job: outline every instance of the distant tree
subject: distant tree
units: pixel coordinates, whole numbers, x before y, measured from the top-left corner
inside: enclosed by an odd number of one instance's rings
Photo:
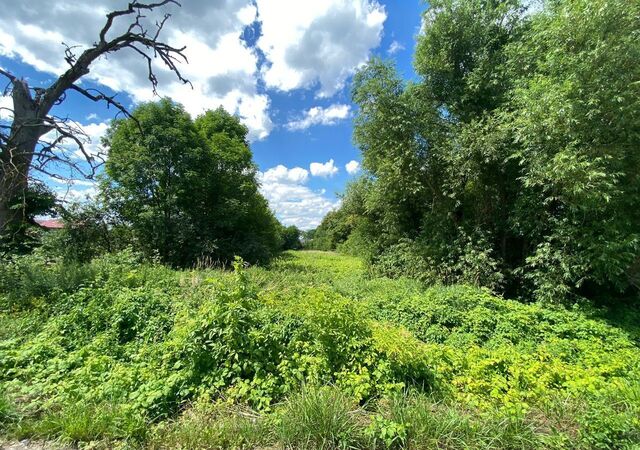
[[[351,229],[345,218],[344,210],[330,211],[323,219],[321,223],[313,232],[312,237],[305,246],[311,249],[327,251],[336,250],[337,246],[345,241],[348,237]]]
[[[282,248],[285,250],[297,250],[302,247],[301,238],[301,231],[294,225],[286,227],[283,226],[281,231],[282,237]]]
[[[159,36],[169,15],[167,14],[150,30],[145,22],[145,14],[168,4],[180,5],[174,0],[166,0],[153,3],[130,2],[126,9],[108,12],[106,22],[99,34],[97,42],[77,56],[73,47],[66,46],[65,59],[69,66],[68,70],[61,75],[47,88],[30,87],[27,80],[0,68],[0,74],[8,79],[13,105],[10,109],[11,123],[0,123],[0,234],[10,222],[20,220],[21,212],[12,202],[28,189],[30,174],[34,171],[58,177],[60,173],[51,171],[51,165],[65,165],[72,170],[88,177],[92,176],[100,162],[96,155],[89,154],[84,147],[86,136],[75,123],[67,118],[61,118],[51,114],[51,109],[65,100],[68,91],[74,91],[93,101],[102,101],[123,113],[128,114],[125,108],[112,97],[94,89],[84,89],[79,83],[80,79],[88,74],[93,63],[98,59],[125,49],[136,52],[148,66],[148,76],[154,91],[158,81],[152,69],[152,60],[157,57],[182,81],[187,83],[176,66],[179,60],[186,60],[183,54],[184,48],[175,48],[159,40]],[[86,159],[84,164],[76,162],[61,145],[65,141],[74,141]],[[129,24],[118,24],[123,17],[131,18]],[[45,139],[44,135],[56,131],[54,139]],[[113,37],[113,28],[124,31]]]
[[[163,261],[176,266],[188,266],[203,258],[212,261],[228,261],[238,254],[250,262],[267,261],[280,246],[276,220],[258,189],[255,166],[246,139],[247,130],[237,119],[222,109],[208,112],[193,121],[181,106],[167,99],[141,105],[133,113],[133,118],[115,121],[107,134],[106,140],[110,149],[102,190],[112,208],[133,228],[138,246],[149,255],[157,253]]]
[[[15,197],[8,205],[9,209],[16,212],[15,218],[4,228],[0,234],[0,254],[26,253],[32,250],[38,245],[41,232],[40,226],[36,223],[35,218],[40,215],[57,214],[57,204],[55,194],[42,183],[33,181],[27,187],[19,197]]]

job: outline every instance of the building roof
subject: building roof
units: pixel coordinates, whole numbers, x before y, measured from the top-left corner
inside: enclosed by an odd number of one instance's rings
[[[35,222],[43,228],[48,229],[60,229],[64,228],[64,224],[62,220],[58,219],[36,219]]]

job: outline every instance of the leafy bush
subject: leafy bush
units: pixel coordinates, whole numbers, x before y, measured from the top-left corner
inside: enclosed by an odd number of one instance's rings
[[[424,282],[430,282],[436,279],[432,264],[420,254],[419,247],[415,242],[408,240],[402,240],[396,244],[390,246],[379,255],[373,259],[372,269],[375,274],[392,278],[407,277],[417,279]]]
[[[87,202],[87,203],[71,205],[63,210],[61,214],[64,222],[64,228],[57,230],[52,230],[43,235],[37,253],[48,258],[62,259],[69,263],[88,262],[97,257],[109,253],[115,253],[135,244],[131,229],[125,225],[111,212],[102,204],[98,202]]]
[[[125,440],[148,443],[155,448],[187,446],[201,438],[212,447],[266,445],[285,442],[292,445],[357,447],[586,448],[636,444],[639,439],[638,401],[640,378],[640,353],[632,323],[623,322],[630,331],[607,324],[599,310],[578,306],[572,310],[506,300],[472,286],[430,287],[409,279],[367,278],[365,265],[356,259],[325,252],[291,252],[268,268],[247,268],[238,260],[234,272],[219,270],[177,271],[141,261],[137,254],[127,251],[102,257],[82,266],[82,276],[63,282],[64,264],[48,264],[31,256],[3,267],[2,301],[21,292],[7,281],[14,278],[25,286],[19,309],[0,311],[0,382],[24,419],[8,428],[17,436],[62,437],[68,441]]]

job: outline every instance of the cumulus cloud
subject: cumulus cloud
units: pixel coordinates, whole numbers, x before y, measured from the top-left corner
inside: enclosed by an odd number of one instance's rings
[[[303,117],[299,119],[291,121],[286,125],[289,130],[303,130],[315,125],[334,125],[339,121],[348,118],[350,113],[350,106],[345,104],[333,104],[326,108],[320,107],[315,107],[311,108],[305,112]]]
[[[305,183],[308,179],[309,174],[307,170],[299,167],[296,167],[289,169],[283,165],[279,165],[269,169],[260,175],[263,183],[294,183],[298,184]]]
[[[339,200],[326,198],[324,189],[316,191],[305,185],[308,178],[308,170],[298,167],[289,169],[282,164],[258,174],[261,187],[260,189],[281,222],[286,225],[294,225],[304,230],[316,228],[326,214],[339,206]]]
[[[203,0],[191,0],[182,9],[170,4],[154,13],[147,13],[146,24],[150,26],[165,12],[173,14],[163,30],[162,39],[175,47],[188,46],[185,52],[190,64],[180,64],[181,73],[192,82],[193,88],[178,81],[175,76],[160,63],[155,61],[154,66],[159,82],[158,92],[184,104],[186,109],[194,115],[221,105],[230,112],[239,115],[250,131],[250,140],[266,138],[273,126],[268,114],[270,103],[267,95],[258,92],[257,80],[258,58],[255,49],[249,48],[240,37],[245,28],[257,18],[257,9],[251,0],[228,0],[224,2],[211,2]],[[46,0],[34,0],[27,2],[18,2],[0,15],[0,55],[21,60],[40,71],[60,75],[67,67],[61,42],[71,45],[79,45],[78,52],[95,42],[108,11],[122,7],[125,3],[106,0],[84,3],[71,0],[59,0],[53,3]],[[154,99],[147,77],[147,68],[143,59],[134,52],[126,49],[95,62],[88,78],[119,92],[128,92],[136,102]],[[126,19],[117,21],[108,37],[122,31]]]
[[[333,159],[331,159],[325,163],[320,163],[314,162],[310,164],[310,171],[313,176],[323,177],[325,178],[334,176],[339,170],[335,165]]]
[[[154,12],[146,12],[144,22],[150,29],[163,13],[172,14],[163,31],[162,39],[176,47],[186,46],[185,55],[190,63],[180,65],[181,72],[194,86],[183,84],[157,60],[153,63],[159,83],[158,93],[182,103],[192,115],[221,106],[239,116],[248,127],[250,141],[266,138],[274,126],[269,115],[270,99],[263,86],[286,91],[293,89],[318,86],[318,97],[329,97],[343,87],[346,80],[369,56],[370,51],[379,45],[386,16],[384,8],[375,0],[278,0],[226,0],[222,2],[191,0],[180,7],[170,4]],[[125,2],[112,0],[96,0],[91,2],[32,0],[28,2],[17,2],[0,15],[0,55],[22,61],[40,71],[58,75],[67,69],[61,42],[77,47],[77,54],[94,43],[109,11],[123,7]],[[153,100],[145,62],[136,52],[126,49],[94,62],[88,78],[117,92],[127,92],[135,102]],[[247,28],[257,21],[261,22],[261,33],[254,48],[241,38]],[[124,31],[128,18],[117,19],[108,37]]]
[[[396,53],[405,49],[405,47],[397,41],[395,39],[390,45],[388,49],[387,50],[388,55],[392,55]]]
[[[262,34],[258,41],[258,46],[265,56],[268,62],[262,69],[264,80],[267,86],[285,91],[319,85],[318,97],[330,97],[343,87],[347,78],[354,73],[355,69],[368,59],[370,50],[379,45],[386,16],[385,8],[374,0],[355,0],[351,1],[339,0],[257,0],[259,19],[262,23]]]
[[[360,171],[360,163],[357,161],[353,160],[349,162],[345,165],[345,168],[347,172],[347,173],[352,175]]]

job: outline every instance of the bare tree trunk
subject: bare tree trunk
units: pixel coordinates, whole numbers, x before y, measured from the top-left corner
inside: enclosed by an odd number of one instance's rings
[[[8,224],[19,217],[19,210],[11,209],[11,203],[24,192],[28,185],[29,170],[39,138],[48,131],[48,127],[44,125],[36,104],[31,96],[27,82],[23,80],[17,80],[13,85],[12,95],[13,101],[13,121],[5,149],[2,153],[0,159],[0,234],[4,231]]]

